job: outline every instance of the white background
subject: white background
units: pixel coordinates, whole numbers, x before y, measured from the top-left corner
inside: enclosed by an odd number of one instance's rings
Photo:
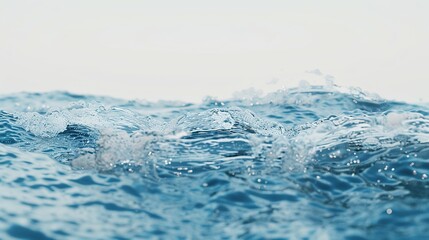
[[[67,0],[0,0],[0,92],[67,90],[71,92],[97,94],[128,98],[198,101],[207,95],[223,98],[231,96],[233,92],[252,87],[266,91],[295,86],[304,78],[317,85],[321,80],[312,80],[315,75],[304,73],[309,70],[320,69],[321,73],[333,75],[337,84],[344,86],[356,86],[387,98],[411,101],[429,101],[429,0],[359,0],[354,1],[334,0],[315,1],[303,0],[296,1],[280,0],[218,0],[214,1],[196,0]]]

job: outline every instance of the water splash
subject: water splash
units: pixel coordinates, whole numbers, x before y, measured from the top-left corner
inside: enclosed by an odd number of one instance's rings
[[[221,238],[359,239],[364,238],[427,238],[427,211],[429,163],[429,116],[427,107],[386,100],[355,89],[344,89],[332,84],[325,86],[311,86],[304,83],[300,88],[283,90],[263,96],[259,94],[222,101],[208,98],[201,104],[131,101],[102,97],[77,95],[61,92],[41,94],[15,94],[0,97],[0,200],[0,239],[17,238],[58,239],[77,238],[104,239],[169,238],[197,239],[217,236]]]

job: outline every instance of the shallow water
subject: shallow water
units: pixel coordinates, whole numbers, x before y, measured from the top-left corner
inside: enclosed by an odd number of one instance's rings
[[[159,102],[129,101],[107,97],[85,96],[61,92],[3,95],[0,99],[0,239],[206,239],[421,239],[429,237],[429,113],[428,106],[389,101],[354,90],[346,90],[332,86],[307,86],[302,88],[278,91],[265,96],[221,101],[209,98],[199,105],[177,102]]]

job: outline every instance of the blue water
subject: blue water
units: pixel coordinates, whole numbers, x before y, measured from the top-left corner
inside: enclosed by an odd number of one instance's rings
[[[307,86],[301,88],[278,91],[263,97],[250,97],[223,101],[208,98],[200,104],[161,101],[156,103],[56,92],[37,94],[24,93],[0,96],[0,239],[276,239],[423,239],[429,237],[429,107],[386,100],[355,90],[347,90],[333,86]]]

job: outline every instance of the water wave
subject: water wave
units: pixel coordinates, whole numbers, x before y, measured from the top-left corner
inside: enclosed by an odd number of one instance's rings
[[[429,206],[425,203],[429,197],[429,114],[427,106],[386,100],[357,90],[344,89],[334,86],[304,86],[296,89],[283,90],[260,97],[254,96],[222,101],[210,98],[199,104],[176,102],[143,102],[57,92],[38,94],[25,93],[0,96],[0,230],[0,239],[113,239],[164,238],[195,239],[209,238],[230,239],[322,239],[411,238],[420,239],[428,237]]]

